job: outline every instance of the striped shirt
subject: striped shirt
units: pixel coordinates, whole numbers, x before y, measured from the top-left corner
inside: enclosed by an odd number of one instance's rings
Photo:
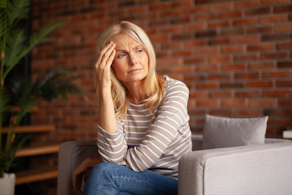
[[[187,107],[189,92],[188,88],[183,82],[172,79],[165,76],[166,95],[157,109],[152,115],[144,104],[137,105],[127,102],[128,106],[127,115],[127,122],[123,119],[117,121],[118,127],[118,131],[113,134],[109,133],[98,125],[97,138],[98,151],[105,161],[121,165],[125,165],[135,171],[140,172],[148,169],[169,177],[178,178],[178,164],[181,156],[191,151],[192,146],[191,137],[191,133],[189,125],[189,117]]]

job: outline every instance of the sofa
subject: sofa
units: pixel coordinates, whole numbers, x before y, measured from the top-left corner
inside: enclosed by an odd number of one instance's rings
[[[193,151],[185,155],[180,159],[179,168],[179,189],[178,194],[182,195],[292,195],[292,141],[290,140],[265,138],[264,144],[258,144],[202,150],[203,135],[192,135]],[[58,178],[57,195],[77,195],[73,188],[72,181],[72,172],[81,162],[89,156],[98,156],[96,140],[88,140],[86,141],[68,141],[61,144],[59,151]]]

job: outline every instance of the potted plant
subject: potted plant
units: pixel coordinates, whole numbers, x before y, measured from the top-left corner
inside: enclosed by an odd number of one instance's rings
[[[42,75],[31,85],[29,79],[7,79],[8,74],[19,62],[26,55],[38,44],[47,39],[50,32],[63,24],[62,22],[46,25],[38,34],[30,36],[29,41],[26,41],[27,37],[24,28],[17,25],[21,20],[28,17],[30,9],[31,0],[0,0],[0,63],[1,61],[0,70],[0,190],[0,194],[6,194],[4,195],[14,194],[14,186],[15,178],[13,174],[9,175],[3,173],[8,171],[11,166],[17,152],[28,137],[22,135],[18,136],[15,134],[15,130],[23,117],[28,113],[34,111],[34,104],[40,99],[51,101],[61,96],[66,97],[66,94],[70,93],[81,94],[81,90],[74,84],[71,82],[75,79],[70,72],[60,69],[53,69],[49,70]],[[9,121],[9,130],[6,139],[6,143],[2,142],[2,125],[5,119]],[[10,192],[4,190],[8,190],[8,186],[12,186]],[[7,181],[12,182],[12,184],[4,183]]]

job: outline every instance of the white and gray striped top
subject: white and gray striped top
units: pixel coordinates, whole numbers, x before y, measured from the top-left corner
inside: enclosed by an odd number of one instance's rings
[[[150,114],[149,109],[145,107],[145,104],[136,105],[129,102],[128,103],[127,117],[128,123],[123,119],[121,120],[117,120],[118,130],[114,135],[109,133],[98,125],[97,140],[98,151],[105,161],[111,162],[116,164],[125,165],[135,171],[140,172],[149,169],[161,174],[171,177],[178,178],[178,166],[179,160],[183,154],[191,151],[192,146],[191,137],[191,133],[189,125],[189,117],[187,109],[187,105],[189,96],[189,91],[187,87],[183,82],[172,79],[168,77],[165,77],[166,94],[162,102],[154,114]]]

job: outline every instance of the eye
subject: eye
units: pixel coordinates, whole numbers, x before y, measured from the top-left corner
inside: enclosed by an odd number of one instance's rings
[[[120,54],[116,57],[120,58],[124,57],[126,54],[122,53],[123,54]]]
[[[135,52],[139,53],[143,52],[143,49],[139,49]]]

